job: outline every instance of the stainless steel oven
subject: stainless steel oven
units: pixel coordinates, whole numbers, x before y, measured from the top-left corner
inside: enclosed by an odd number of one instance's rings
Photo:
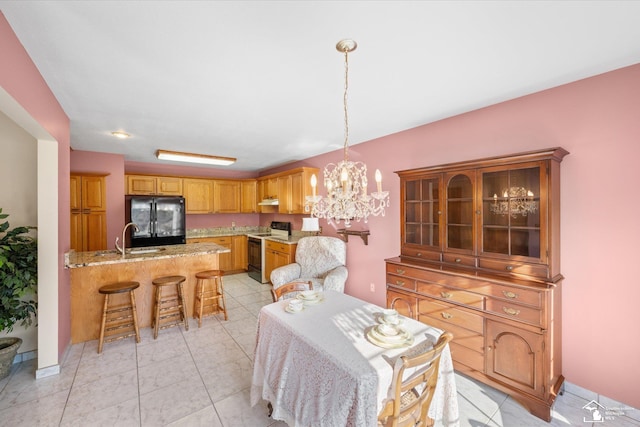
[[[248,235],[248,275],[255,280],[261,283],[268,283],[269,279],[265,274],[264,268],[265,266],[265,257],[266,247],[264,239],[271,236],[287,239],[291,234],[291,222],[272,221],[270,228],[270,232],[266,233],[257,233]]]

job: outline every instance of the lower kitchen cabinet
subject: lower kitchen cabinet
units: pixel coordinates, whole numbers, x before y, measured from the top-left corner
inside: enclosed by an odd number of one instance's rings
[[[556,281],[515,277],[470,269],[445,266],[441,263],[417,262],[400,257],[386,260],[387,305],[408,316],[430,325],[453,333],[454,337],[450,344],[455,369],[460,372],[506,393],[526,407],[534,415],[547,421],[551,420],[551,409],[564,381],[561,371],[561,277]]]
[[[202,237],[196,238],[191,238],[187,239],[187,243],[214,243],[229,249],[231,252],[219,254],[219,268],[225,272],[225,274],[229,274],[247,271],[247,236],[242,235],[240,236]]]
[[[265,259],[265,277],[269,279],[272,271],[276,268],[295,262],[295,252],[298,244],[289,244],[268,240],[266,240]]]

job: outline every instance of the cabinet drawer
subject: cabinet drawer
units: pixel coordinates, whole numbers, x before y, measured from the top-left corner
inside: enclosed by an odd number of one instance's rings
[[[386,268],[387,274],[391,274],[419,280],[433,281],[429,278],[433,276],[429,271],[398,264],[387,263],[387,267]]]
[[[211,242],[221,245],[230,245],[232,241],[232,237],[231,236],[227,236],[225,237],[219,237],[211,238]]]
[[[484,352],[484,338],[480,333],[466,329],[446,321],[431,317],[423,316],[423,322],[429,325],[452,333],[454,337],[452,341],[471,350],[482,353]]]
[[[448,263],[465,266],[476,267],[476,263],[477,261],[476,257],[462,255],[450,254],[443,254],[443,261]]]
[[[526,275],[544,278],[548,278],[548,266],[539,264],[531,264],[504,260],[484,259],[479,259],[479,267],[481,268]]]
[[[542,307],[543,296],[541,292],[535,290],[511,287],[494,284],[493,286],[485,288],[489,295],[501,298],[519,303],[531,305],[537,307]]]
[[[537,309],[511,303],[507,301],[502,301],[490,298],[488,298],[486,302],[486,310],[510,318],[533,324],[544,327],[543,322],[542,310]]]
[[[450,348],[452,359],[455,362],[460,363],[477,371],[484,372],[484,354],[473,351],[466,347],[459,345],[454,342],[450,342]]]
[[[407,247],[402,247],[401,252],[402,255],[421,259],[435,261],[440,261],[440,252],[435,252],[429,251],[422,249]]]
[[[484,309],[484,296],[462,290],[454,289],[434,283],[425,283],[418,281],[417,284],[417,292],[427,295],[460,303],[482,309]]]
[[[424,299],[418,301],[418,309],[419,319],[424,323],[429,323],[429,319],[421,318],[422,316],[426,316],[447,321],[447,322],[483,334],[483,318],[479,315],[467,310]]]
[[[267,250],[271,250],[279,252],[289,253],[290,251],[290,245],[284,243],[268,240],[266,240],[266,248]]]
[[[386,280],[388,285],[413,291],[417,290],[416,289],[416,281],[409,277],[395,275],[391,274],[387,274]]]

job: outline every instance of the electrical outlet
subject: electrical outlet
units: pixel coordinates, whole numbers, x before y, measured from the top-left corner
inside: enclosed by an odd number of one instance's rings
[[[375,292],[375,285],[376,284],[372,283],[370,285],[370,290],[371,292]]]

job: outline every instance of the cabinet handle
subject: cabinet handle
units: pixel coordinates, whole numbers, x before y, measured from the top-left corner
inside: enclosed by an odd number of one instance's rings
[[[480,210],[476,210],[476,214],[479,215],[481,214],[481,211]]]
[[[397,286],[404,286],[405,282],[401,280],[397,280],[396,283]]]
[[[444,319],[449,319],[453,318],[453,315],[450,314],[446,312],[445,312],[441,313],[441,314]]]
[[[510,291],[503,291],[503,295],[508,298],[516,299],[519,296],[515,293]]]
[[[440,210],[438,210],[437,213],[439,215],[441,215],[442,211]]]
[[[460,258],[456,258],[455,261],[457,263],[461,263],[462,260]]]
[[[441,296],[446,299],[453,297],[452,296],[452,294],[448,292],[441,292]]]
[[[507,314],[516,316],[519,315],[520,311],[512,308],[503,307],[503,311]]]
[[[400,274],[404,274],[405,272],[405,270],[401,269],[397,269],[397,273]]]
[[[420,252],[419,252],[415,255],[418,257],[422,257],[422,253]]]
[[[504,268],[508,271],[512,271],[513,270],[513,266],[509,265],[508,265]]]

